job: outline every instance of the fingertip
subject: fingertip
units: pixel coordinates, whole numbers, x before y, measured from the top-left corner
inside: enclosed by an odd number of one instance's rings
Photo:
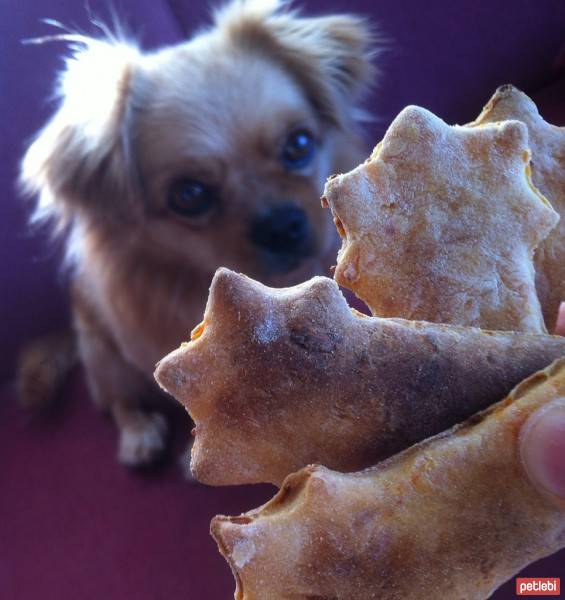
[[[555,327],[555,335],[561,335],[565,336],[565,302],[561,302],[559,310]]]
[[[523,465],[530,479],[537,488],[565,502],[565,398],[557,398],[531,415],[522,428],[520,439],[520,452]]]

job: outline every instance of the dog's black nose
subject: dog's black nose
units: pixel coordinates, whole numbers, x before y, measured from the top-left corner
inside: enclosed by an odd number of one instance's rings
[[[262,250],[281,258],[288,257],[301,258],[312,253],[312,229],[306,213],[300,208],[293,204],[285,204],[271,208],[254,219],[250,233],[250,238],[253,243]]]

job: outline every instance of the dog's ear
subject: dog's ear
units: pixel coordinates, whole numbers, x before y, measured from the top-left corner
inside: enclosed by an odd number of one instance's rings
[[[140,56],[135,47],[112,40],[104,41],[78,36],[68,36],[75,43],[73,56],[66,60],[66,67],[59,80],[60,107],[51,120],[38,135],[28,150],[22,162],[20,182],[24,192],[40,196],[35,214],[36,220],[52,219],[57,227],[64,227],[77,211],[104,218],[131,218],[140,207],[132,198],[136,183],[130,145],[131,95],[131,80]]]
[[[355,105],[374,81],[376,71],[373,61],[376,51],[376,33],[366,20],[357,16],[344,14],[320,17],[302,17],[297,11],[289,9],[289,3],[279,0],[235,0],[216,13],[216,22],[220,29],[236,44],[244,47],[259,48],[286,67],[297,79],[320,115],[334,124],[347,128],[352,120],[362,115]]]

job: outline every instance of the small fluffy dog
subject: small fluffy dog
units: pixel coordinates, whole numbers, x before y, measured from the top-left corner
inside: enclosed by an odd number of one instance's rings
[[[189,41],[151,53],[142,53],[135,45],[111,38],[102,40],[70,35],[61,37],[74,43],[74,51],[60,80],[61,106],[30,147],[22,164],[22,182],[27,192],[39,198],[34,218],[54,222],[57,231],[66,234],[67,257],[71,267],[73,319],[79,357],[84,366],[90,391],[97,404],[111,412],[120,430],[119,459],[128,466],[150,463],[165,447],[166,423],[161,414],[141,409],[157,361],[187,338],[192,327],[201,319],[209,284],[217,267],[226,266],[275,286],[292,285],[326,269],[335,260],[336,235],[327,211],[321,211],[319,198],[325,179],[333,172],[345,172],[361,161],[365,152],[356,128],[360,113],[356,106],[373,75],[371,61],[372,33],[363,19],[347,15],[306,18],[277,1],[235,1],[216,12],[213,25]],[[45,354],[28,360],[23,379],[47,364]]]

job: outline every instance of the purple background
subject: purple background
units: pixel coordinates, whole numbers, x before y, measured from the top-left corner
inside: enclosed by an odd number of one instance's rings
[[[374,145],[395,115],[407,104],[420,104],[450,122],[465,122],[474,118],[498,84],[511,82],[533,94],[556,78],[558,55],[565,41],[565,3],[561,0],[497,0],[486,2],[471,0],[444,1],[390,0],[375,2],[356,0],[327,2],[317,0],[300,3],[310,12],[350,11],[365,15],[378,24],[387,40],[380,62],[383,75],[366,106],[378,119],[374,127],[367,129],[368,145]],[[50,100],[55,73],[62,63],[63,44],[54,43],[37,46],[22,46],[20,40],[52,33],[52,29],[39,21],[45,17],[57,19],[71,27],[91,32],[83,2],[74,0],[0,3],[0,194],[2,201],[0,219],[0,252],[5,257],[0,274],[0,314],[1,318],[0,377],[12,372],[17,348],[26,339],[53,327],[64,320],[66,303],[63,278],[57,275],[58,255],[41,235],[32,235],[25,226],[26,208],[15,192],[18,163],[26,143],[53,111],[55,104]],[[178,41],[205,21],[210,10],[207,3],[184,0],[122,0],[114,2],[118,14],[124,17],[131,30],[140,37],[145,48]],[[90,0],[91,11],[109,21],[106,1]]]
[[[234,590],[230,575],[207,533],[209,518],[220,511],[229,514],[252,508],[273,494],[268,487],[217,489],[185,484],[174,465],[156,474],[142,476],[129,473],[114,462],[115,430],[108,420],[102,418],[89,403],[80,372],[69,382],[61,409],[47,418],[32,420],[17,410],[10,381],[18,348],[23,341],[66,322],[67,308],[64,277],[58,274],[59,250],[47,243],[45,233],[31,233],[26,226],[26,206],[14,191],[18,165],[26,142],[55,108],[50,98],[55,72],[61,65],[62,45],[22,46],[20,40],[52,33],[39,19],[47,16],[79,29],[92,32],[83,3],[75,0],[0,2],[0,251],[3,258],[0,275],[0,381],[5,381],[0,390],[0,599],[17,600],[75,598],[87,599],[230,598]],[[497,85],[512,82],[540,100],[543,113],[557,123],[565,123],[565,85],[561,79],[565,38],[565,3],[561,0],[490,0],[456,0],[306,1],[299,3],[308,12],[350,11],[360,13],[379,23],[388,44],[379,61],[383,75],[367,106],[378,120],[366,131],[368,146],[373,146],[397,112],[410,102],[431,109],[449,122],[465,122],[474,118]],[[186,0],[123,0],[112,3],[147,48],[178,41],[203,22],[209,12],[208,4]],[[565,576],[565,552],[527,570],[531,576]],[[108,20],[107,2],[89,1],[93,12]],[[511,583],[493,598],[515,598]],[[184,438],[187,427],[179,416],[178,435]]]

